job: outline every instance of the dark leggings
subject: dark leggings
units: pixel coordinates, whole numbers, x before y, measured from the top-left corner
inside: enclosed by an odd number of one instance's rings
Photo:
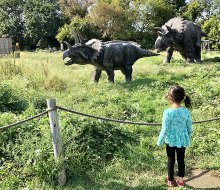
[[[174,173],[175,157],[175,151],[177,154],[178,172],[178,176],[180,177],[184,177],[185,173],[185,160],[184,162],[185,154],[185,147],[178,148],[176,147],[171,147],[168,145],[166,145],[166,149],[168,161],[167,165],[168,171],[168,177],[169,181],[173,181],[174,179]]]

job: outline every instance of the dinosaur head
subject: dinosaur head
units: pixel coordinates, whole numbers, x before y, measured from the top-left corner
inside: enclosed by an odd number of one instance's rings
[[[94,54],[96,54],[96,50],[91,47],[87,45],[78,43],[73,46],[72,46],[67,42],[63,42],[67,45],[68,49],[63,53],[63,58],[65,66],[66,65],[78,64],[83,65],[89,63],[87,62],[92,62],[95,57]]]
[[[165,50],[170,46],[173,44],[174,44],[174,37],[176,33],[176,31],[172,29],[168,26],[166,26],[163,28],[155,27],[155,30],[156,28],[158,34],[158,38],[156,39],[155,46],[156,50],[157,48],[157,53],[158,53]]]

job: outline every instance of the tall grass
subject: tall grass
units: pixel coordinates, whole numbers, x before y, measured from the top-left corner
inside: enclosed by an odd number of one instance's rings
[[[21,52],[20,59],[6,58],[0,58],[0,84],[8,87],[4,89],[8,97],[7,102],[3,97],[0,102],[0,107],[4,104],[0,117],[0,125],[2,126],[40,112],[46,108],[46,98],[56,98],[58,105],[82,112],[110,118],[134,121],[161,122],[162,113],[169,105],[164,97],[170,85],[179,84],[184,87],[193,100],[192,120],[201,120],[220,116],[220,88],[219,84],[220,74],[220,66],[215,57],[220,56],[218,53],[203,53],[204,62],[200,64],[186,64],[176,52],[174,58],[170,64],[162,64],[163,56],[145,58],[141,59],[134,64],[133,81],[129,83],[124,83],[124,76],[116,70],[115,84],[108,84],[105,72],[97,85],[91,82],[92,66],[88,65],[84,66],[74,65],[68,67],[63,65],[61,53],[33,52]],[[60,122],[64,155],[66,163],[68,182],[64,188],[57,187],[56,176],[59,165],[54,162],[52,146],[48,121],[46,116],[0,133],[0,189],[93,189],[144,189],[167,189],[163,179],[166,174],[166,160],[164,148],[156,147],[156,141],[161,127],[127,125],[93,120],[59,111]],[[186,162],[188,175],[192,168],[206,168],[220,170],[220,137],[219,122],[211,122],[194,126],[193,136],[191,146],[187,149]],[[2,90],[0,95],[4,95]]]

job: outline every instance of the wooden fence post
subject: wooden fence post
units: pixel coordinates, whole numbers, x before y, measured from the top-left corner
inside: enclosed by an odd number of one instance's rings
[[[62,158],[61,157],[61,153],[62,149],[61,142],[59,126],[58,115],[56,107],[56,100],[54,99],[51,99],[47,100],[47,106],[50,123],[50,127],[52,136],[52,140],[54,152],[55,160],[57,161],[60,159],[64,159]],[[63,160],[59,160],[63,162],[61,164],[63,165],[59,172],[58,177],[58,182],[61,186],[65,185],[66,181],[66,174],[64,165]]]

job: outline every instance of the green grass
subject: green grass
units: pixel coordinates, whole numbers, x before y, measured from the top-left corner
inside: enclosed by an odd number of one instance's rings
[[[83,66],[78,65],[64,66],[61,53],[33,52],[21,52],[20,59],[6,58],[0,58],[0,126],[2,126],[41,112],[46,108],[46,98],[56,98],[57,104],[64,107],[89,114],[123,120],[149,122],[161,122],[162,111],[169,107],[164,97],[170,85],[178,84],[182,85],[193,100],[193,107],[191,111],[193,120],[201,120],[220,116],[220,109],[219,105],[220,99],[220,65],[218,61],[219,53],[203,53],[203,64],[186,64],[176,52],[174,58],[170,64],[162,64],[164,55],[140,59],[133,67],[133,81],[129,83],[124,83],[124,77],[119,71],[115,71],[115,84],[108,84],[105,72],[97,85],[91,82],[91,74],[93,67],[89,65]],[[141,190],[150,189],[167,189],[164,179],[166,175],[166,162],[165,149],[157,147],[156,142],[161,127],[129,125],[98,121],[59,111],[60,124],[68,182],[64,188],[57,186],[56,178],[59,164],[54,163],[53,153],[48,120],[46,116],[0,133],[0,189],[54,189],[77,190],[90,189],[95,190],[100,189],[104,190],[121,189]],[[220,140],[219,120],[213,122],[195,125],[191,144],[186,153],[186,162],[187,176],[192,168],[207,168],[213,170],[220,170]]]

